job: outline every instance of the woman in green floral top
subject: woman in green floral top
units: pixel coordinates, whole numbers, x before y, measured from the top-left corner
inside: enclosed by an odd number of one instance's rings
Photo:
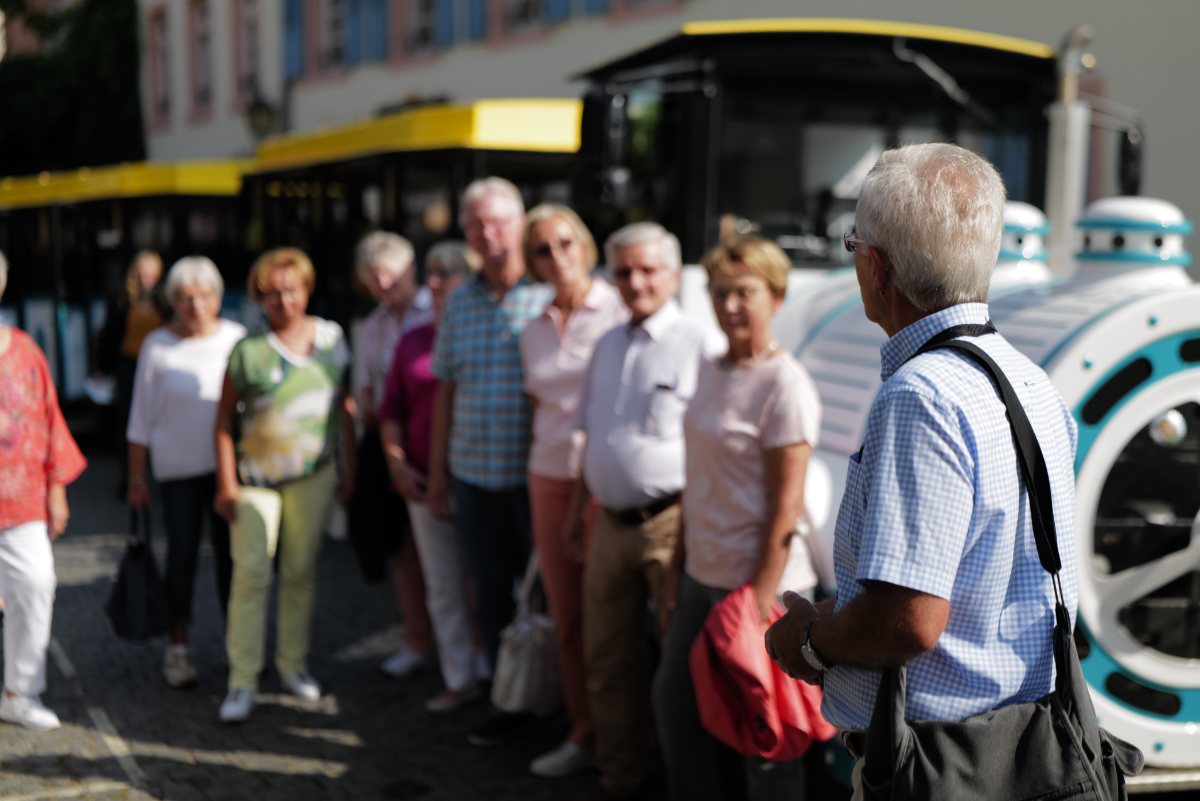
[[[315,590],[316,561],[324,525],[334,494],[344,503],[352,492],[354,479],[353,448],[348,448],[340,482],[335,463],[340,436],[353,443],[353,423],[346,390],[350,355],[342,329],[335,323],[305,314],[316,276],[309,258],[297,248],[280,248],[261,255],[249,274],[248,292],[264,311],[269,328],[240,340],[231,353],[216,425],[217,479],[216,511],[230,522],[233,575],[228,617],[229,692],[219,712],[225,722],[244,722],[252,712],[257,678],[263,667],[267,599],[276,547],[280,550],[276,664],[286,689],[304,700],[318,700],[321,689],[305,668]]]

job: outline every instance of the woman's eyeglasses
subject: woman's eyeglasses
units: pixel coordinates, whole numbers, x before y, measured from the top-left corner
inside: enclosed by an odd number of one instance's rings
[[[551,256],[553,251],[556,247],[560,252],[565,252],[571,249],[576,242],[571,239],[564,239],[554,243],[545,243],[533,249],[534,256],[543,258],[547,258]]]

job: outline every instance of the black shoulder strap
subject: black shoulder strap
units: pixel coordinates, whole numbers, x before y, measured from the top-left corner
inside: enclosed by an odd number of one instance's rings
[[[1030,502],[1033,532],[1041,564],[1051,575],[1056,575],[1061,569],[1049,476],[1043,454],[1034,431],[1015,391],[999,365],[983,350],[973,343],[957,339],[962,336],[978,336],[997,331],[990,322],[985,325],[961,325],[945,330],[928,341],[912,357],[938,349],[948,348],[960,351],[977,363],[989,374],[999,389],[1002,400],[1005,404],[1019,455],[1018,459]]]

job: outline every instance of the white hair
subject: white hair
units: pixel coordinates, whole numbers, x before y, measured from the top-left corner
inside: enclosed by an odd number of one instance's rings
[[[473,252],[465,242],[445,240],[437,243],[431,247],[426,256],[425,263],[426,272],[433,271],[439,271],[449,276],[462,277],[467,277],[480,268],[478,255]]]
[[[212,260],[204,256],[190,256],[179,259],[170,269],[164,282],[164,293],[169,303],[173,305],[176,301],[179,290],[186,286],[206,282],[218,297],[223,296],[224,284],[220,272]]]
[[[397,268],[400,273],[411,267],[414,256],[413,246],[406,238],[391,232],[377,231],[362,239],[356,247],[355,257],[356,273],[362,279],[368,279],[372,271],[386,263]]]
[[[682,267],[681,249],[679,241],[675,236],[658,223],[650,222],[639,222],[626,225],[609,236],[605,243],[604,248],[608,269],[611,270],[616,260],[616,253],[620,250],[648,243],[655,242],[660,243],[660,254],[664,267],[677,271]]]
[[[891,268],[897,288],[919,309],[929,314],[960,303],[985,301],[1001,242],[1006,195],[1003,181],[991,164],[975,153],[951,144],[932,143],[906,146],[884,152],[864,180],[856,207],[855,230],[858,238],[882,252]]]
[[[3,252],[0,250],[0,297],[2,297],[7,286],[8,270],[8,265],[7,260]]]
[[[500,194],[510,201],[518,214],[523,214],[525,210],[524,199],[519,189],[511,182],[501,177],[492,176],[477,180],[468,185],[462,195],[459,212],[459,224],[465,228],[468,208],[474,203],[492,194]]]

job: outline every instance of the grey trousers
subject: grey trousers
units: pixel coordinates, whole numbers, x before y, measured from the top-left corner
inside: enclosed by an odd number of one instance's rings
[[[702,629],[709,612],[730,591],[703,585],[684,574],[667,634],[661,662],[654,682],[653,695],[657,729],[667,770],[670,798],[674,801],[721,801],[726,798],[745,797],[752,801],[800,801],[805,798],[806,776],[802,759],[773,763],[762,758],[739,755],[704,729],[696,702],[689,662],[691,648]]]

